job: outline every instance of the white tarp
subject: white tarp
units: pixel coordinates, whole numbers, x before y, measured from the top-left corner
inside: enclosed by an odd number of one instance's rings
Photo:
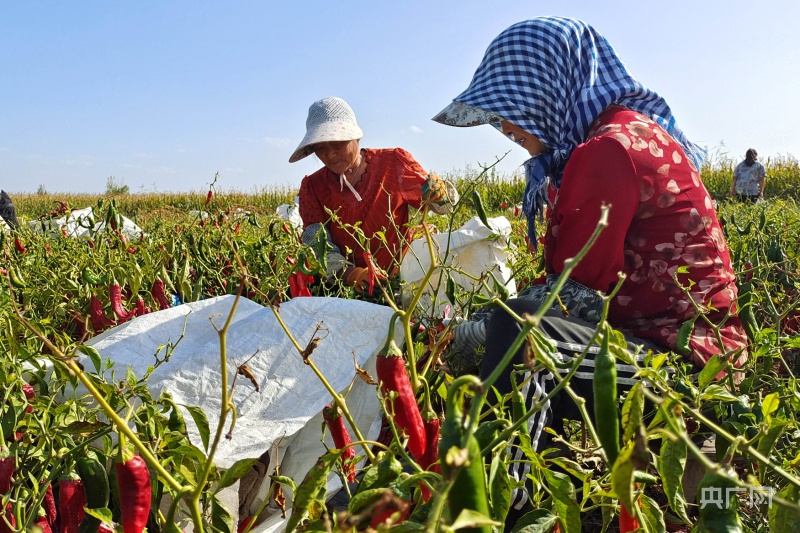
[[[81,209],[73,210],[66,216],[57,219],[41,221],[30,221],[29,226],[32,231],[59,231],[63,228],[68,236],[73,237],[90,237],[95,233],[104,229],[106,224],[101,213],[95,214],[93,206]],[[121,233],[131,238],[138,238],[142,236],[143,231],[140,227],[127,217],[121,216],[122,223],[120,229]]]
[[[288,339],[271,310],[243,298],[227,334],[229,384],[233,378],[237,365],[256,354],[248,363],[259,384],[259,393],[248,380],[239,376],[233,398],[238,416],[232,440],[222,439],[214,462],[227,468],[239,459],[258,457],[270,449],[270,475],[278,463],[281,474],[300,481],[325,450],[321,442],[322,408],[332,400],[328,392]],[[177,342],[185,327],[185,336],[174,350],[168,362],[155,369],[148,381],[148,388],[156,398],[163,388],[171,392],[176,403],[201,407],[209,420],[212,436],[218,424],[220,403],[219,338],[209,319],[221,328],[230,311],[235,296],[228,295],[186,304],[139,317],[107,331],[87,342],[99,351],[103,359],[110,358],[115,364],[117,375],[124,375],[128,365],[140,377],[153,362],[158,346]],[[302,297],[280,304],[280,316],[299,344],[304,348],[312,338],[318,324],[325,328],[318,336],[324,337],[310,356],[335,391],[343,392],[355,378],[354,356],[360,366],[375,376],[375,357],[385,343],[392,308],[360,301],[331,298]],[[375,386],[356,379],[347,399],[347,404],[365,438],[376,438],[380,428],[380,409]],[[283,528],[279,513],[260,526],[257,531],[275,531]],[[185,413],[188,435],[195,445],[202,446],[199,434],[190,416]],[[265,484],[251,511],[264,499],[267,488]],[[338,487],[338,479],[332,477],[328,487]],[[92,368],[90,362],[82,361],[87,368]],[[327,446],[333,446],[326,434]],[[403,332],[398,327],[398,341]]]
[[[508,257],[510,235],[512,230],[510,222],[503,216],[488,219],[489,228],[476,215],[454,232],[432,235],[437,264],[451,267],[450,274],[457,285],[470,292],[477,291],[491,297],[495,291],[482,290],[477,279],[491,272],[497,280],[507,288],[511,296],[516,295],[516,286],[511,270],[506,264]],[[420,238],[413,241],[401,264],[400,278],[409,285],[404,286],[404,297],[407,301],[419,286],[430,266],[430,255],[426,239]],[[446,279],[441,268],[437,267],[430,279],[420,304],[429,316],[441,316],[444,308],[449,303],[445,295]],[[493,285],[492,277],[488,277],[488,284],[491,289]],[[436,292],[436,301],[432,302],[434,292]]]

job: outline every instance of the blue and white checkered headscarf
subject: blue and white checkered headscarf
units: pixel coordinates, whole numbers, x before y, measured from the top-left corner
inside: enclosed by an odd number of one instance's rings
[[[669,106],[658,94],[644,86],[633,77],[606,39],[584,22],[575,19],[556,17],[540,17],[512,25],[493,40],[467,89],[454,99],[453,103],[432,119],[449,125],[468,126],[489,123],[499,126],[499,120],[505,119],[537,137],[547,150],[525,162],[526,188],[523,200],[523,212],[528,220],[528,233],[532,243],[536,245],[534,221],[541,217],[546,199],[546,184],[548,175],[554,187],[559,187],[563,170],[573,150],[585,140],[589,127],[600,113],[612,104],[617,104],[650,117],[667,131],[683,148],[688,156],[699,169],[706,151],[689,141],[677,125]]]

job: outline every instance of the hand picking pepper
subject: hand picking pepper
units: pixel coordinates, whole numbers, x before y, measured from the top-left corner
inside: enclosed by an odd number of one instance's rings
[[[344,423],[344,418],[337,408],[335,404],[329,403],[323,409],[323,418],[327,427],[331,434],[336,449],[344,449],[341,455],[342,469],[351,483],[355,481],[356,467],[354,460],[356,456],[356,452],[354,447],[350,445],[352,441],[348,431]]]
[[[377,358],[376,365],[376,371],[383,397],[387,399],[387,409],[394,417],[397,427],[408,434],[408,448],[413,457],[419,461],[426,451],[426,437],[421,415],[405,365],[403,355],[399,348],[394,341],[394,317],[389,329],[388,339],[384,348]],[[392,393],[396,393],[396,398],[390,399]]]
[[[78,529],[85,516],[84,508],[86,504],[86,496],[82,481],[76,474],[71,474],[66,478],[62,479],[59,483],[59,512],[61,527],[61,533],[78,533]]]
[[[137,454],[124,451],[119,461],[115,463],[120,501],[121,521],[124,533],[142,533],[147,523],[150,511],[151,501],[151,491],[150,474],[146,462]]]

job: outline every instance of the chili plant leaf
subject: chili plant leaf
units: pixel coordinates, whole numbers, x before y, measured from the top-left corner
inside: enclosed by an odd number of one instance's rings
[[[658,468],[662,481],[663,488],[671,508],[682,521],[690,523],[689,519],[686,513],[686,502],[682,488],[682,480],[685,468],[687,456],[687,443],[681,439],[674,441],[665,437],[662,444],[660,453],[661,459],[658,463]]]
[[[329,451],[321,457],[317,462],[309,471],[294,493],[292,511],[287,523],[285,531],[291,533],[295,530],[305,515],[316,501],[325,502],[324,494],[328,475],[341,454],[341,452],[337,452]]]
[[[788,533],[795,530],[800,520],[800,512],[793,508],[774,502],[772,502],[768,509],[769,527],[769,531],[773,533]],[[800,490],[792,485],[788,485],[785,489],[777,493],[777,496],[788,501],[797,502],[800,497]]]
[[[547,481],[550,493],[551,493],[556,511],[561,518],[561,522],[564,527],[564,533],[581,533],[581,525],[580,508],[575,500],[575,488],[570,478],[565,474],[547,469],[543,469],[543,473]]]
[[[633,509],[635,503],[634,484],[634,465],[632,460],[632,456],[634,449],[634,444],[632,440],[624,446],[612,467],[611,482],[612,489],[617,496],[620,502],[628,509]]]
[[[219,482],[214,492],[217,493],[221,490],[235,483],[239,479],[249,472],[253,465],[258,459],[256,458],[249,458],[237,461],[228,469],[225,472]]]
[[[654,533],[666,533],[666,526],[663,514],[656,501],[646,495],[642,494],[639,500],[643,518],[647,526],[647,531]]]
[[[704,389],[708,385],[715,381],[717,375],[725,368],[726,364],[718,355],[715,355],[710,358],[699,374],[698,379],[698,385],[700,389]]]
[[[100,373],[101,369],[101,365],[102,359],[100,354],[97,349],[92,346],[86,345],[84,344],[79,347],[78,350],[88,356],[92,362],[96,372]]]
[[[212,515],[212,527],[217,531],[224,533],[233,533],[235,529],[232,516],[230,512],[215,495],[212,499],[211,511]]]
[[[490,482],[491,514],[493,519],[502,522],[507,514],[511,503],[511,484],[507,466],[500,454],[493,455],[490,473]]]
[[[210,434],[210,428],[208,420],[203,410],[196,406],[186,406],[186,407],[193,419],[198,429],[205,450],[208,451]]]
[[[638,429],[643,423],[643,414],[645,401],[642,386],[642,382],[636,382],[627,395],[622,407],[622,415],[621,420],[624,431],[623,438],[623,443],[632,439]]]
[[[557,521],[557,517],[546,509],[537,509],[522,516],[516,523],[510,533],[549,533]]]

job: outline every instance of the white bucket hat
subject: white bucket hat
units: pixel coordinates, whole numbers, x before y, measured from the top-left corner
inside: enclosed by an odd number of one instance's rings
[[[332,141],[347,141],[363,138],[363,132],[358,125],[353,110],[344,100],[336,97],[327,97],[314,102],[310,107],[306,123],[307,131],[303,139],[288,161],[292,163],[304,158],[313,152],[313,144]]]

